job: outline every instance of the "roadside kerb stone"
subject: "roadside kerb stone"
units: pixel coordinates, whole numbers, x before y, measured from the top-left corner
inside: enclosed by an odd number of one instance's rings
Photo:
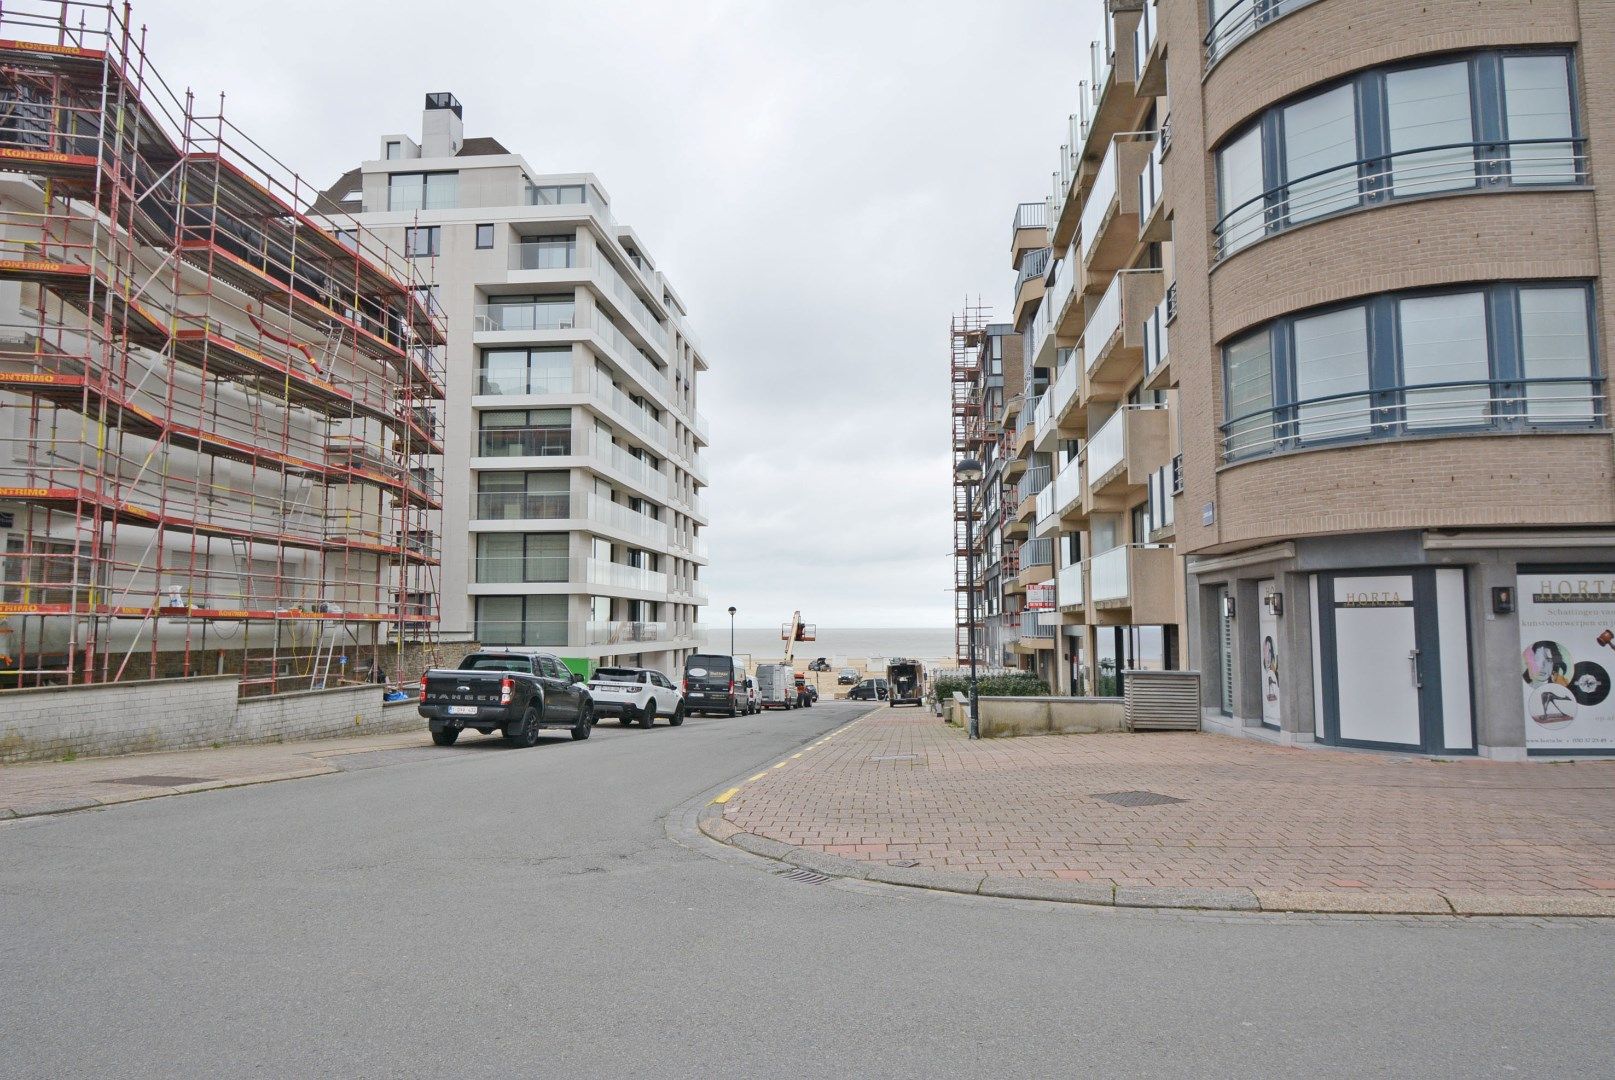
[[[1253,892],[1263,911],[1377,914],[1454,914],[1454,909],[1439,892],[1412,893],[1337,892],[1257,889]]]
[[[1119,907],[1142,907],[1248,911],[1260,911],[1260,906],[1252,890],[1239,888],[1223,889],[1206,889],[1156,886],[1152,887],[1116,887],[1114,904]]]
[[[1535,916],[1580,916],[1615,917],[1615,897],[1551,896],[1520,896],[1504,894],[1477,895],[1457,894],[1445,897],[1458,915]]]
[[[918,888],[961,893],[977,894],[986,874],[980,874],[922,868],[895,867],[878,864],[869,864],[867,880]]]
[[[1115,886],[1105,883],[1064,881],[1057,879],[1031,879],[987,874],[978,890],[981,895],[1017,899],[1027,899],[1109,906],[1115,906]]]

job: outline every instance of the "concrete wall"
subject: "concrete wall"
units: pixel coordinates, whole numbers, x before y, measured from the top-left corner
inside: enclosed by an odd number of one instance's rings
[[[384,710],[379,686],[359,686],[238,700],[239,680],[229,676],[0,691],[0,762],[56,759],[67,755],[96,756],[199,748],[211,745],[324,738],[389,731],[406,731],[421,724],[410,700]]]
[[[1049,734],[1084,734],[1125,730],[1123,698],[1031,697],[1018,698],[981,697],[979,701],[980,734],[984,739]],[[968,700],[960,697],[947,705],[949,721],[961,725],[968,724]]]

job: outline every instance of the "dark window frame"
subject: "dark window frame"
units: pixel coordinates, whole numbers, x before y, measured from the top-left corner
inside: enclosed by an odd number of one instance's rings
[[[1578,82],[1578,58],[1575,50],[1561,47],[1518,47],[1424,56],[1362,71],[1313,86],[1265,108],[1260,115],[1227,133],[1212,150],[1215,197],[1220,201],[1223,152],[1255,130],[1260,130],[1263,192],[1222,214],[1212,225],[1213,266],[1272,237],[1302,226],[1396,202],[1466,195],[1495,190],[1550,191],[1584,189],[1589,183],[1586,160],[1587,129]],[[1394,159],[1389,150],[1390,120],[1385,78],[1397,72],[1449,65],[1458,62],[1468,64],[1473,149],[1477,157],[1473,184],[1399,195],[1394,192]],[[1575,175],[1567,182],[1513,182],[1508,131],[1504,62],[1511,57],[1560,57],[1566,65],[1570,137],[1535,141],[1573,147]],[[1354,87],[1354,124],[1359,156],[1353,161],[1291,179],[1285,170],[1284,109],[1330,94],[1347,85]],[[1291,188],[1317,176],[1355,168],[1359,189],[1353,204],[1292,222],[1288,208]],[[1223,237],[1230,231],[1255,235],[1228,251]],[[1402,156],[1458,148],[1460,144],[1405,149]]]
[[[483,223],[475,225],[475,250],[489,250],[495,246],[495,226],[491,223]]]
[[[1598,318],[1596,281],[1574,278],[1452,284],[1370,295],[1293,312],[1241,334],[1220,345],[1222,421],[1219,425],[1219,461],[1231,464],[1293,451],[1394,440],[1481,432],[1514,433],[1608,430],[1602,391],[1605,381]],[[1587,375],[1550,378],[1546,382],[1584,382],[1593,390],[1591,418],[1531,419],[1525,389],[1531,381],[1524,374],[1524,339],[1518,297],[1526,291],[1580,289],[1584,294],[1589,360]],[[1487,382],[1407,384],[1398,316],[1401,302],[1409,299],[1478,293],[1483,295],[1488,358]],[[1294,326],[1299,321],[1359,307],[1366,312],[1369,384],[1366,390],[1303,400],[1296,396]],[[1271,408],[1230,417],[1228,359],[1230,348],[1264,334],[1268,335],[1271,370]],[[1446,425],[1408,421],[1408,392],[1451,386],[1459,388],[1484,384],[1494,412],[1482,424],[1463,422]],[[1362,396],[1372,405],[1366,430],[1332,436],[1303,438],[1299,432],[1299,406]],[[1230,452],[1226,444],[1234,425],[1271,416],[1272,440],[1259,448]]]

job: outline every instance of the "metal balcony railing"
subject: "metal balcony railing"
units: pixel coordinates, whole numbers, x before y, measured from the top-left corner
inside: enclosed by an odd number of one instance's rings
[[[1013,218],[1012,231],[1018,232],[1023,229],[1046,229],[1048,225],[1048,213],[1047,204],[1043,202],[1026,202],[1018,205]]]
[[[1052,540],[1045,538],[1030,540],[1020,545],[1018,552],[1021,569],[1042,565],[1052,565],[1053,557],[1053,549]]]

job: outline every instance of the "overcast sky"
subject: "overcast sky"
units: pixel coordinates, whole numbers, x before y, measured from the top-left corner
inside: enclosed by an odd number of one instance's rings
[[[418,132],[423,93],[447,89],[463,102],[467,136],[495,136],[542,171],[593,171],[605,184],[618,220],[633,227],[684,298],[712,368],[699,385],[700,409],[711,421],[709,623],[733,603],[740,626],[776,626],[797,609],[822,626],[951,626],[947,321],[969,293],[1008,317],[1010,220],[1017,201],[1043,199],[1098,26],[1102,0],[833,0],[432,2],[136,0],[135,19],[150,26],[149,47],[167,81],[210,96],[225,90],[227,116],[321,187],[375,151],[382,132]]]

